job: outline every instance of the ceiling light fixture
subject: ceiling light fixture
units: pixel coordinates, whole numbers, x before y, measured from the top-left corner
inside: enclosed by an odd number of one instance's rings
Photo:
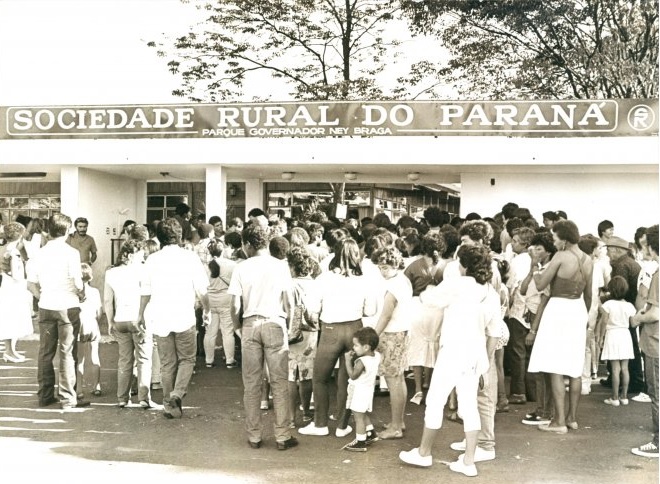
[[[409,172],[407,175],[407,179],[410,181],[415,181],[419,180],[420,176],[420,173],[418,172]]]
[[[295,172],[282,172],[281,174],[281,178],[284,180],[292,180],[295,176]]]
[[[344,177],[346,180],[353,181],[357,179],[357,173],[355,172],[345,172],[344,175]]]

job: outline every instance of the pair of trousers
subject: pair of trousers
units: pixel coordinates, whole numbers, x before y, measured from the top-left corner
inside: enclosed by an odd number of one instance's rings
[[[71,308],[64,310],[39,309],[40,340],[37,372],[39,404],[45,404],[54,397],[55,374],[53,360],[57,353],[59,357],[59,395],[62,406],[73,406],[77,405],[76,382],[77,352],[77,343],[80,327],[80,308]]]
[[[444,414],[444,408],[448,397],[454,387],[456,388],[459,415],[463,418],[465,432],[477,431],[481,430],[481,421],[478,406],[479,375],[451,368],[452,364],[450,361],[440,361],[443,356],[439,356],[435,366],[430,385],[426,398],[426,407],[424,421],[426,428],[436,430],[441,428]]]
[[[525,343],[526,336],[529,330],[519,321],[515,318],[506,318],[506,322],[510,333],[510,337],[505,351],[509,352],[510,372],[511,379],[510,382],[510,393],[517,395],[526,395],[526,389],[525,380],[527,365],[527,349]]]
[[[289,355],[288,346],[285,342],[285,331],[283,325],[265,318],[251,317],[243,320],[241,345],[242,351],[242,374],[244,389],[244,406],[246,414],[246,429],[249,441],[254,442],[261,442],[263,434],[262,413],[260,409],[262,382],[265,362],[268,369],[275,413],[274,432],[276,440],[282,442],[292,437],[289,425],[291,421],[288,409],[289,390],[288,385],[288,363]]]
[[[651,413],[653,429],[652,440],[657,447],[659,445],[658,438],[659,421],[658,420],[658,391],[660,374],[659,373],[659,358],[651,357],[645,354],[644,355],[644,369],[646,378],[648,395],[651,399]]]
[[[235,348],[234,329],[229,306],[212,310],[211,315],[211,321],[206,330],[204,338],[204,342],[205,360],[208,365],[214,363],[215,349],[218,331],[220,331],[222,338],[222,343],[226,359],[226,363],[231,363],[235,362]]]
[[[486,450],[491,451],[495,450],[495,417],[498,394],[498,375],[495,357],[492,357],[488,371],[482,375],[483,381],[483,386],[479,388],[477,396],[477,404],[481,425],[481,429],[478,435],[478,446]]]
[[[314,362],[313,373],[313,389],[315,408],[315,426],[320,427],[327,427],[329,415],[329,386],[335,365],[339,359],[339,369],[337,375],[337,400],[336,416],[340,428],[346,428],[346,407],[348,376],[343,355],[352,349],[352,342],[353,334],[364,325],[361,320],[352,321],[328,324],[322,322],[319,344]]]
[[[127,403],[130,399],[130,390],[134,365],[137,360],[138,397],[138,401],[150,401],[150,389],[152,365],[151,361],[153,349],[153,339],[151,333],[127,332],[124,333],[116,331],[115,336],[119,346],[117,396],[119,402]]]
[[[171,332],[165,337],[157,336],[158,350],[161,363],[161,382],[163,389],[163,403],[166,410],[170,408],[170,401],[173,396],[183,398],[187,392],[188,386],[192,377],[196,356],[196,340],[197,334],[195,326],[193,326],[182,332]]]

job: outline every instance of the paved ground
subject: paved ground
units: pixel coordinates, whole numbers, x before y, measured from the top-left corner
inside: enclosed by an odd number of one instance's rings
[[[300,446],[282,453],[276,450],[270,424],[261,450],[252,450],[247,445],[243,425],[242,392],[240,369],[199,368],[184,403],[184,417],[180,420],[165,420],[160,412],[133,407],[119,410],[115,403],[117,344],[101,344],[103,397],[92,397],[92,406],[75,413],[64,413],[56,406],[43,409],[36,407],[36,364],[37,340],[19,341],[19,350],[25,350],[28,361],[21,364],[0,364],[0,473],[5,483],[20,478],[44,477],[61,482],[64,470],[72,472],[72,477],[87,482],[106,482],[121,479],[148,479],[152,482],[195,482],[211,478],[218,482],[345,482],[349,483],[432,482],[464,482],[467,478],[453,473],[443,464],[455,460],[457,453],[449,449],[449,442],[462,439],[462,427],[447,422],[436,442],[433,467],[429,469],[412,468],[399,462],[398,453],[416,446],[421,435],[423,407],[407,404],[407,432],[402,440],[377,442],[363,455],[339,450],[350,438],[299,436]],[[564,435],[548,435],[520,423],[520,419],[534,405],[511,406],[511,413],[496,415],[497,460],[478,464],[479,476],[473,481],[494,483],[658,483],[658,461],[636,457],[630,453],[630,448],[649,441],[650,435],[650,405],[632,402],[628,407],[610,408],[601,402],[607,395],[604,388],[594,383],[592,394],[582,398],[579,414],[580,430]],[[381,426],[389,412],[387,396],[375,398],[375,421]],[[266,423],[271,424],[272,411],[264,412]],[[163,394],[156,390],[153,398],[159,402]]]

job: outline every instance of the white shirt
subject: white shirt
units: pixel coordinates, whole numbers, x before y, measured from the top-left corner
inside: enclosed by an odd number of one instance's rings
[[[524,317],[525,307],[525,296],[520,295],[520,286],[522,282],[529,274],[531,262],[531,257],[527,251],[515,255],[511,261],[510,266],[509,278],[507,282],[507,286],[509,290],[510,298],[510,306],[508,314],[509,318],[514,318],[529,329],[529,323],[526,322]]]
[[[351,276],[347,277],[333,271],[322,273],[317,279],[319,298],[310,312],[320,312],[320,320],[327,324],[360,320],[363,316],[372,316],[376,311],[377,306],[373,290],[369,287],[368,280],[365,276]]]
[[[112,294],[114,301],[114,321],[119,322],[137,322],[139,313],[141,288],[141,283],[144,276],[144,266],[140,263],[130,263],[130,264],[114,267],[108,270],[105,275],[105,294],[106,302]]]
[[[429,288],[419,296],[422,303],[431,307],[444,309],[444,313],[440,339],[438,362],[442,358],[444,362],[460,373],[467,373],[480,375],[487,371],[489,364],[486,346],[486,337],[500,337],[501,312],[499,296],[491,285],[480,285],[472,277],[464,276],[443,281],[439,286]]]
[[[83,289],[80,255],[78,251],[66,243],[66,236],[49,241],[43,248],[37,250],[28,267],[28,281],[39,285],[41,293],[38,306],[43,309],[59,311],[79,307],[78,291]]]
[[[394,277],[385,280],[386,291],[392,295],[396,300],[396,305],[388,323],[383,332],[388,332],[392,333],[397,332],[409,331],[411,324],[410,311],[413,291],[411,282],[400,270]]]
[[[284,324],[287,315],[283,303],[283,294],[293,289],[293,282],[287,263],[269,255],[258,255],[247,259],[239,264],[234,268],[227,293],[233,296],[242,296],[243,317],[260,316]]]
[[[376,326],[383,308],[385,294],[386,292],[385,281],[378,267],[368,258],[366,257],[362,260],[361,265],[363,275],[366,279],[366,285],[370,288],[376,304],[376,309],[374,314],[370,316],[363,316],[362,319],[363,325],[372,328]]]
[[[186,250],[175,245],[167,245],[157,252],[150,255],[144,265],[145,271],[143,282],[141,289],[141,295],[151,295],[149,306],[150,318],[153,322],[153,334],[164,337],[173,332],[183,332],[195,324],[195,298],[206,295],[208,280],[205,270],[199,258],[194,252]]]

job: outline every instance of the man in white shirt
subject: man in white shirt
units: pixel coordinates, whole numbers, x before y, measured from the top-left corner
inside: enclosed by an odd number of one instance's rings
[[[186,393],[193,373],[197,349],[195,319],[195,301],[197,297],[201,301],[204,311],[204,317],[208,317],[209,309],[207,294],[208,278],[199,257],[192,251],[188,251],[180,247],[182,236],[182,229],[177,219],[169,218],[160,223],[157,229],[157,236],[161,244],[161,250],[149,256],[145,264],[145,275],[141,288],[141,300],[138,320],[144,324],[144,310],[149,303],[150,318],[153,322],[153,331],[158,343],[158,351],[161,362],[161,381],[163,389],[164,416],[168,418],[180,418],[182,414],[182,400]]]
[[[528,251],[531,241],[536,233],[530,228],[524,227],[513,229],[511,244],[514,255],[510,267],[509,277],[506,285],[509,290],[510,306],[505,320],[509,328],[510,338],[505,350],[509,355],[511,370],[510,395],[509,404],[523,404],[527,402],[527,396],[528,391],[526,383],[526,372],[528,361],[527,348],[525,344],[525,339],[530,328],[530,324],[525,320],[525,298],[521,293],[521,285],[531,270],[531,257]],[[533,383],[530,376],[530,385]]]
[[[275,412],[275,437],[278,450],[284,450],[296,446],[298,442],[291,434],[289,426],[291,419],[288,410],[288,338],[287,327],[293,315],[293,283],[288,266],[270,255],[268,232],[254,223],[242,232],[243,250],[249,258],[234,268],[228,292],[232,297],[232,309],[231,314],[235,329],[241,330],[242,360],[242,373],[244,389],[244,404],[246,415],[246,426],[249,446],[256,450],[261,447],[263,430],[262,415],[260,408],[262,375],[265,361],[268,368]],[[243,317],[241,322],[239,315],[242,306]]]
[[[77,341],[80,328],[80,297],[83,297],[83,284],[79,251],[66,243],[67,235],[72,223],[70,218],[63,214],[57,213],[49,218],[49,232],[51,239],[44,247],[38,250],[28,266],[28,288],[39,301],[40,344],[37,370],[39,406],[47,406],[59,401],[54,397],[55,374],[53,364],[54,354],[59,353],[59,400],[63,409],[89,406],[89,402],[78,401],[76,391]]]

